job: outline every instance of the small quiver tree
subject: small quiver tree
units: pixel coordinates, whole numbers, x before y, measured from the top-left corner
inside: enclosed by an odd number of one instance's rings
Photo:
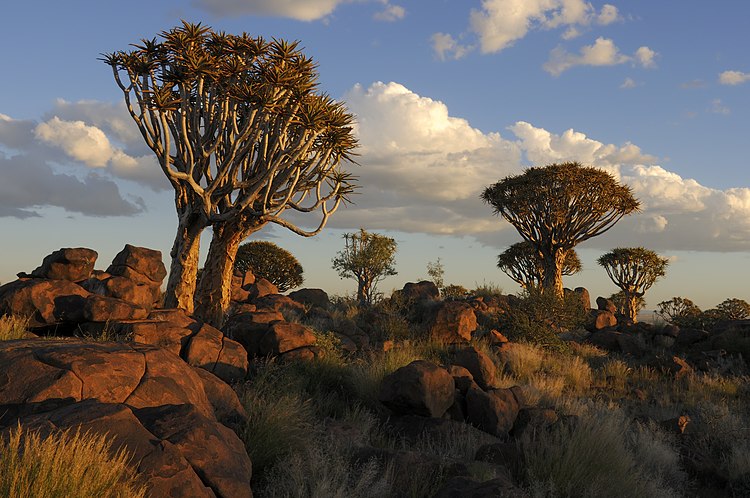
[[[609,277],[623,293],[625,297],[625,315],[635,323],[637,321],[638,299],[644,296],[645,292],[661,277],[665,275],[669,261],[653,251],[640,247],[634,248],[617,248],[601,256],[598,260],[598,264],[604,267]]]
[[[207,27],[183,22],[182,26],[160,33],[160,39],[145,40],[132,51],[115,52],[104,57],[125,97],[126,106],[175,191],[175,199],[179,220],[178,231],[173,250],[165,305],[192,309],[200,232],[209,225],[214,233],[196,298],[196,317],[220,327],[230,298],[231,275],[237,250],[243,240],[270,221],[306,237],[318,234],[330,216],[353,190],[352,176],[340,170],[340,162],[349,160],[357,143],[352,130],[353,117],[342,104],[318,92],[316,64],[301,52],[297,43],[216,32]],[[307,231],[281,216],[287,208],[301,213],[322,212],[317,228]]]
[[[540,288],[544,280],[544,263],[542,258],[529,242],[523,241],[512,245],[497,257],[497,267],[525,289]],[[562,271],[563,276],[576,274],[582,270],[582,264],[575,250],[571,248],[564,256]]]
[[[357,296],[358,302],[363,305],[371,305],[376,294],[377,284],[387,276],[396,275],[395,266],[395,255],[397,244],[394,239],[386,236],[360,229],[358,233],[350,233],[344,234],[345,248],[337,253],[336,257],[332,261],[332,266],[338,273],[341,278],[352,278],[358,281]]]
[[[716,308],[723,318],[729,320],[741,320],[750,317],[750,304],[744,300],[737,298],[729,298],[718,304]]]
[[[250,271],[257,277],[263,278],[274,284],[280,292],[285,292],[290,289],[300,286],[304,281],[302,265],[290,252],[269,241],[253,241],[240,245],[234,263],[234,268],[242,272]]]
[[[617,313],[621,315],[627,315],[627,299],[625,294],[623,291],[619,291],[611,295],[607,298],[614,304],[617,309]],[[645,307],[646,303],[645,299],[641,296],[636,298],[636,315]]]
[[[620,185],[612,175],[596,167],[585,167],[575,162],[528,168],[523,174],[507,177],[485,189],[481,195],[482,199],[493,207],[494,211],[514,226],[524,240],[530,243],[541,256],[544,268],[543,289],[552,291],[559,297],[563,297],[562,272],[566,253],[578,244],[607,231],[624,216],[638,210],[639,204],[628,186]]]
[[[702,311],[693,301],[687,298],[677,296],[668,300],[658,303],[658,309],[657,313],[669,323],[680,326],[696,326],[699,324]]]

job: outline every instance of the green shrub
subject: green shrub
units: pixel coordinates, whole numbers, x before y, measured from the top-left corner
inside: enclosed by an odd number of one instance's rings
[[[234,263],[234,268],[242,272],[251,271],[256,277],[265,279],[274,284],[281,293],[288,290],[302,285],[304,280],[302,267],[298,260],[288,251],[271,242],[259,240],[245,243],[239,246]]]
[[[40,497],[59,498],[139,498],[145,496],[145,487],[138,483],[133,469],[129,467],[130,457],[124,448],[112,453],[110,441],[103,435],[66,431],[58,432],[43,438],[36,432],[23,430],[20,425],[11,431],[7,440],[0,438],[0,496],[11,498]]]

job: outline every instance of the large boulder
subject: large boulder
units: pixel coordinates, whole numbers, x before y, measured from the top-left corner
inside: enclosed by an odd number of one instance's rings
[[[617,308],[615,304],[609,299],[600,296],[596,298],[597,309],[610,312],[613,314],[617,313]]]
[[[480,389],[469,389],[466,394],[466,421],[490,434],[500,437],[507,436],[508,432],[512,429],[518,415],[520,406],[519,402],[511,389],[496,389],[486,392]]]
[[[426,300],[437,300],[439,297],[439,290],[435,283],[428,281],[421,281],[417,283],[411,282],[406,283],[401,291],[401,296],[406,300],[410,302],[414,302]]]
[[[257,351],[259,356],[274,356],[301,348],[314,345],[317,340],[311,329],[300,324],[288,322],[276,322],[271,325],[266,333],[259,340],[257,346]]]
[[[23,278],[0,286],[0,315],[4,314],[25,316],[30,317],[30,327],[37,327],[69,321],[77,322],[83,320],[83,307],[90,293],[78,285],[67,280],[52,280],[32,278]]]
[[[226,382],[233,382],[243,379],[248,370],[248,360],[246,350],[237,342],[225,337],[221,331],[207,324],[202,324],[199,330],[191,336],[182,351],[182,356],[190,365],[202,368],[214,374]]]
[[[432,316],[428,320],[428,328],[430,337],[436,340],[446,343],[456,343],[467,342],[471,340],[472,334],[477,328],[477,319],[473,308],[467,303],[456,301],[445,301],[431,309]]]
[[[112,275],[125,277],[136,282],[149,285],[160,285],[167,273],[166,268],[162,260],[162,256],[160,251],[126,244],[123,250],[118,253],[113,260],[111,265],[107,268],[106,272]]]
[[[38,278],[42,278],[56,280],[67,280],[73,282],[78,282],[88,278],[93,270],[98,255],[96,251],[86,248],[62,248],[50,254],[44,258],[42,264],[31,272],[30,276]],[[24,273],[18,276],[26,276]]]
[[[46,431],[70,429],[109,435],[115,451],[123,447],[131,453],[139,474],[147,486],[149,496],[198,497],[230,496],[252,497],[250,482],[252,466],[242,443],[235,433],[217,420],[217,410],[207,396],[203,375],[169,352],[147,345],[102,342],[94,343],[75,340],[37,340],[10,341],[0,344],[0,434],[20,424],[25,428]],[[238,405],[238,400],[228,400],[224,403]],[[225,389],[221,396],[232,396]]]
[[[248,291],[248,299],[252,301],[253,300],[272,294],[279,294],[278,288],[274,284],[267,280],[263,278],[257,278],[253,284],[247,286],[246,290]]]
[[[429,417],[442,417],[454,401],[455,390],[453,377],[444,369],[430,362],[423,360],[417,360],[400,368],[384,378],[380,388],[379,400],[397,414],[411,414]]]
[[[302,304],[324,309],[328,309],[330,305],[330,299],[328,295],[324,290],[315,288],[304,288],[289,293],[288,296],[295,301]]]
[[[454,364],[466,368],[471,374],[474,380],[482,390],[486,390],[495,387],[497,367],[487,354],[471,346],[460,350],[456,353],[452,360]]]
[[[160,290],[158,285],[140,283],[125,277],[117,276],[111,276],[103,271],[95,276],[81,283],[82,287],[91,292],[102,296],[111,297],[123,300],[149,310],[153,308],[160,296]]]
[[[247,351],[249,355],[256,356],[260,354],[258,348],[260,340],[270,328],[272,324],[284,321],[283,315],[277,311],[255,311],[251,312],[238,313],[230,316],[223,328],[224,333],[230,338],[240,343]]]

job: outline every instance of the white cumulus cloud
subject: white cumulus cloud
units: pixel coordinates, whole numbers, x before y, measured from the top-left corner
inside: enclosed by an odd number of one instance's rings
[[[406,11],[404,7],[395,4],[391,4],[386,1],[382,10],[374,14],[373,19],[380,21],[391,22],[403,19],[406,15]]]
[[[605,25],[613,23],[620,18],[617,7],[606,3],[598,13],[591,3],[581,0],[482,0],[481,9],[472,9],[470,16],[471,30],[479,37],[481,52],[486,53],[495,53],[513,45],[516,41],[522,39],[532,30],[566,28],[562,36],[566,39],[574,38],[580,34],[579,28],[594,24]]]
[[[452,35],[438,32],[433,34],[431,37],[432,48],[436,56],[439,60],[459,59],[466,55],[471,49],[471,47],[459,43]]]
[[[638,63],[644,67],[655,67],[654,59],[658,54],[647,47],[640,47],[633,56],[624,55],[610,38],[598,37],[593,45],[584,45],[578,53],[572,53],[560,46],[551,51],[549,60],[543,65],[543,69],[554,76],[558,76],[568,69],[577,66],[611,66],[633,61]]]
[[[719,76],[719,83],[726,85],[738,85],[750,81],[750,73],[746,73],[739,71],[731,70],[722,72]]]

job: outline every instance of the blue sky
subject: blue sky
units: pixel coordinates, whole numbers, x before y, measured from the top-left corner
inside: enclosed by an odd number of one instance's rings
[[[11,280],[16,272],[32,270],[47,253],[61,247],[84,246],[98,250],[102,269],[126,242],[169,251],[176,226],[171,190],[125,112],[108,67],[97,60],[101,53],[122,49],[189,19],[229,32],[299,40],[319,64],[321,88],[346,103],[357,116],[361,166],[351,168],[364,186],[354,206],[336,212],[323,235],[308,240],[273,227],[258,234],[292,251],[304,265],[308,285],[340,294],[355,290],[354,281],[341,281],[329,265],[342,244],[341,234],[362,227],[391,235],[399,242],[398,274],[380,285],[384,292],[426,275],[426,262],[442,258],[448,282],[470,286],[492,282],[513,293],[518,287],[495,267],[495,257],[519,236],[477,199],[483,187],[528,166],[574,159],[604,168],[635,189],[644,211],[624,219],[613,230],[578,247],[585,271],[564,281],[567,287],[587,286],[595,297],[616,291],[594,259],[612,247],[642,245],[672,259],[668,274],[645,296],[650,306],[676,295],[689,297],[706,309],[731,296],[750,300],[750,158],[746,152],[750,126],[750,34],[746,28],[750,5],[744,1],[697,2],[545,0],[406,1],[398,0],[210,0],[113,3],[74,0],[66,2],[13,2],[3,7],[0,59],[4,74],[0,99],[0,231],[3,235],[0,282]]]

